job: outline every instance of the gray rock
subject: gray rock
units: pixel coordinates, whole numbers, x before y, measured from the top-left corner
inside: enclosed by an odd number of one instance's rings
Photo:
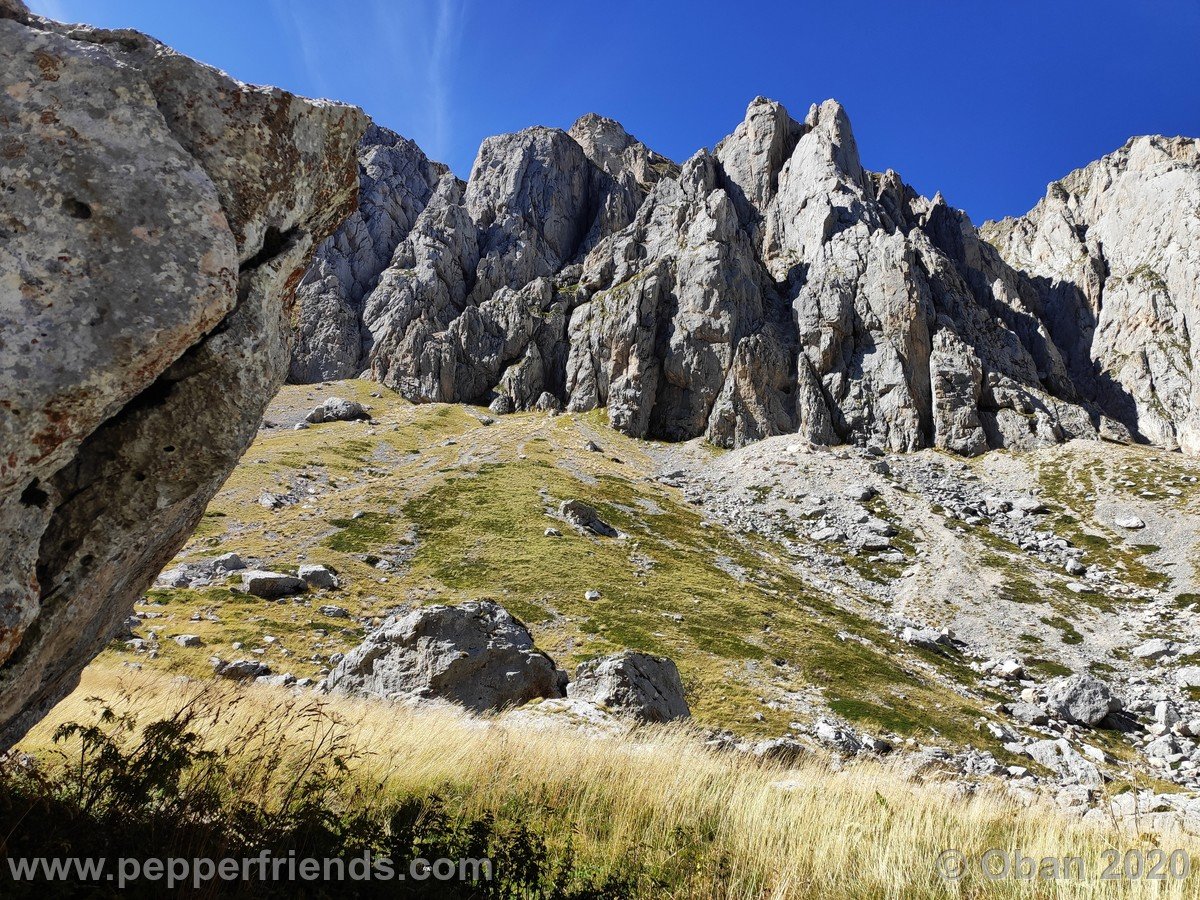
[[[1161,701],[1155,704],[1154,711],[1154,718],[1156,723],[1169,728],[1179,722],[1181,718],[1175,705],[1167,701]]]
[[[1079,674],[1054,680],[1046,689],[1046,703],[1049,710],[1069,722],[1093,727],[1099,725],[1109,714],[1122,708],[1120,702],[1105,683],[1089,675]]]
[[[1012,705],[1010,711],[1014,718],[1026,724],[1038,726],[1046,725],[1050,718],[1042,707],[1032,703],[1019,702]]]
[[[1030,276],[1037,306],[1050,310],[1050,332],[1077,385],[1106,414],[1105,435],[1129,443],[1134,438],[1193,454],[1200,452],[1200,408],[1195,370],[1178,362],[1200,355],[1194,317],[1200,305],[1200,287],[1195,276],[1200,262],[1195,236],[1200,230],[1200,146],[1194,138],[1149,136],[1132,138],[1120,149],[1048,186],[1045,197],[1026,216],[986,224],[981,231],[1011,265]]]
[[[323,605],[317,608],[318,613],[330,618],[349,618],[349,612],[345,608],[334,605]]]
[[[1073,750],[1064,739],[1038,741],[1028,745],[1023,749],[1032,759],[1054,772],[1066,783],[1072,783],[1092,787],[1102,786],[1103,778],[1099,770],[1095,765]]]
[[[863,750],[863,742],[855,733],[834,722],[820,721],[815,726],[814,733],[818,740],[844,754],[853,755]]]
[[[599,513],[591,506],[579,500],[574,499],[561,502],[559,509],[560,516],[567,521],[578,528],[590,531],[599,535],[613,537],[618,535],[617,531],[601,519]]]
[[[316,564],[306,564],[300,566],[298,570],[298,577],[312,587],[323,589],[337,589],[340,583],[336,572],[328,566]]]
[[[756,758],[763,761],[777,763],[787,766],[794,765],[808,755],[809,751],[805,745],[793,738],[784,736],[760,741],[754,744],[751,749],[751,754]]]
[[[214,674],[219,677],[235,680],[257,679],[271,674],[270,667],[258,660],[243,659],[230,662],[215,660]]]
[[[276,599],[302,593],[306,590],[307,586],[303,579],[285,574],[262,570],[249,570],[242,572],[242,589],[250,594],[267,599]]]
[[[157,577],[156,582],[159,586],[173,588],[187,588],[191,586],[193,577],[184,567],[179,567],[166,570]]]
[[[429,161],[415,143],[373,123],[363,136],[358,149],[359,206],[357,210],[320,247],[296,290],[297,334],[287,379],[296,384],[357,377],[367,367],[362,318],[366,298],[390,263],[397,245],[408,235],[447,168]]]
[[[905,627],[900,638],[907,644],[936,652],[940,652],[948,647],[952,647],[952,642],[947,635],[928,629]]]
[[[870,501],[877,493],[876,489],[869,485],[852,485],[843,490],[843,495],[848,499],[860,502]]]
[[[293,686],[298,684],[297,679],[290,672],[276,675],[263,675],[255,677],[255,683],[268,686],[279,687]]]
[[[29,19],[10,2],[0,13],[0,83],[23,88],[1,92],[3,221],[22,225],[0,241],[0,269],[22,286],[18,302],[0,304],[0,381],[5,387],[0,423],[0,560],[0,725],[0,747],[7,747],[75,685],[80,670],[106,643],[140,595],[191,534],[205,507],[256,434],[263,409],[284,377],[289,347],[285,303],[314,249],[354,209],[353,151],[367,123],[362,112],[339,104],[303,100],[281,90],[246,86],[133,31],[114,32]]]
[[[337,421],[349,421],[370,419],[369,414],[359,402],[337,397],[329,397],[322,404],[311,411],[306,418],[307,423],[315,424]]]
[[[1158,660],[1175,652],[1175,643],[1169,640],[1155,638],[1138,645],[1130,650],[1130,654],[1135,658],[1152,661]]]
[[[1144,751],[1148,756],[1166,759],[1179,753],[1180,747],[1177,741],[1171,735],[1165,735],[1153,741],[1146,746]]]
[[[246,564],[237,553],[231,552],[217,557],[213,560],[215,566],[219,569],[229,572],[238,571],[246,568]]]
[[[586,661],[578,667],[575,679],[568,686],[568,697],[593,702],[613,712],[631,717],[641,722],[660,722],[691,717],[677,666],[669,659],[627,650],[620,653]]]
[[[1130,515],[1116,518],[1114,522],[1117,526],[1129,530],[1139,530],[1145,528],[1145,521],[1135,516]]]
[[[456,607],[432,606],[389,618],[360,645],[345,655],[325,680],[326,691],[387,699],[406,698],[438,698],[455,702],[477,713],[520,705],[537,698],[565,696],[566,677],[545,654],[537,651],[526,627],[493,601],[478,601]]]
[[[182,634],[174,637],[173,639],[180,647],[191,648],[202,646],[203,642],[199,636],[192,634]]]

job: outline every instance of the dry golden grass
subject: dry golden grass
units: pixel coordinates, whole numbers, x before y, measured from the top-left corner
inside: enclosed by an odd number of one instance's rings
[[[1024,808],[996,792],[964,797],[947,786],[917,785],[883,764],[859,762],[839,772],[818,758],[790,770],[704,749],[697,734],[685,728],[649,729],[630,735],[597,737],[566,729],[530,730],[445,711],[414,711],[375,703],[294,695],[276,689],[189,682],[159,673],[92,668],[81,686],[26,738],[24,750],[46,754],[55,728],[64,722],[93,720],[95,697],[137,714],[140,724],[167,717],[189,703],[202,712],[197,722],[210,746],[225,753],[243,799],[278,801],[271,793],[294,781],[296,767],[337,748],[352,758],[339,798],[348,806],[380,805],[413,792],[436,791],[451,798],[464,816],[521,809],[553,840],[573,842],[579,864],[603,872],[638,873],[641,896],[726,898],[1129,897],[1181,898],[1198,896],[1192,882],[1100,882],[1101,854],[1108,846],[1200,850],[1196,842],[1178,835],[1154,839],[1084,827],[1041,805]],[[988,848],[1016,849],[1031,857],[1084,857],[1089,878],[1052,882],[985,879],[976,868],[959,881],[944,881],[935,869],[939,853],[955,848],[975,860]]]

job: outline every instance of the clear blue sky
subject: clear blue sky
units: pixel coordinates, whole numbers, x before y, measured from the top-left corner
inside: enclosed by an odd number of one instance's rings
[[[865,165],[873,169],[893,168],[924,194],[942,193],[976,220],[1024,212],[1043,194],[1045,183],[1119,146],[1133,133],[1200,134],[1200,0],[861,0],[857,2],[719,2],[715,0],[607,0],[599,2],[495,0],[29,0],[36,11],[70,21],[140,29],[243,80],[355,103],[466,177],[482,137],[535,124],[566,127],[584,111],[609,115],[659,152],[680,161],[732,131],[750,99],[759,93],[779,100],[799,119],[812,102],[835,96],[850,113]]]

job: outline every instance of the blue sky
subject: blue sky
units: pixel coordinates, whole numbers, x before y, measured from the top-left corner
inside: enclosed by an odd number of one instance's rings
[[[759,93],[781,101],[799,119],[813,102],[835,96],[849,111],[865,164],[872,169],[894,168],[923,194],[939,191],[977,220],[1024,212],[1044,193],[1045,183],[1121,145],[1130,134],[1200,134],[1200,0],[985,0],[735,3],[706,0],[607,0],[601,3],[494,0],[29,0],[34,10],[64,20],[140,29],[243,80],[356,103],[466,177],[482,137],[539,123],[564,127],[589,110],[611,116],[656,150],[680,161],[734,129],[750,99]]]

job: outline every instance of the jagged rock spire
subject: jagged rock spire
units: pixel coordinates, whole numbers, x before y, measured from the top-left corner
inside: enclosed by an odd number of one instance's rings
[[[863,169],[849,117],[835,100],[812,105],[801,123],[774,101],[758,97],[732,135],[678,167],[646,148],[612,119],[586,114],[566,132],[541,127],[486,140],[465,189],[439,191],[424,213],[430,228],[404,239],[361,308],[362,365],[412,399],[494,401],[499,410],[561,404],[579,410],[605,406],[613,425],[631,434],[681,439],[702,436],[726,446],[793,431],[816,443],[873,443],[896,451],[935,446],[970,455],[992,447],[1020,447],[1129,430],[1165,444],[1196,448],[1196,386],[1188,368],[1173,361],[1169,346],[1189,347],[1195,314],[1195,142],[1152,139],[1132,143],[1111,162],[1057,184],[1028,219],[984,228],[998,251],[940,195],[922,198],[890,170],[879,175]],[[1136,333],[1150,348],[1130,364],[1131,341],[1115,317],[1104,317],[1102,297],[1127,297],[1115,310],[1153,324]],[[1117,208],[1140,209],[1155,227],[1138,229]],[[1121,248],[1122,282],[1107,276],[1113,246]],[[1131,294],[1128,281],[1150,271],[1162,276]]]

